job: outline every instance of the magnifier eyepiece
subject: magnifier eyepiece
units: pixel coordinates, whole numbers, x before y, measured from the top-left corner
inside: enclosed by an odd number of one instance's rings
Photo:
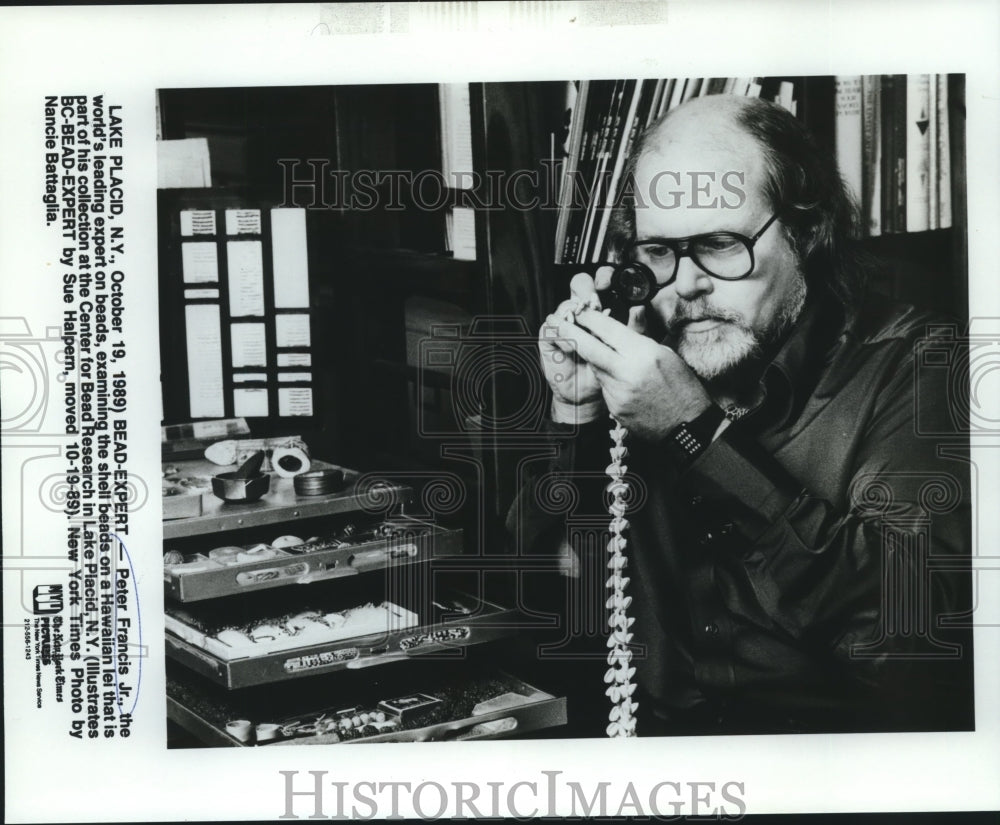
[[[622,323],[627,323],[630,307],[644,305],[653,298],[658,289],[653,271],[642,262],[627,262],[616,265],[608,288],[599,293],[602,306],[610,310],[611,316]]]
[[[651,298],[656,288],[655,280],[652,271],[642,263],[630,262],[616,267],[611,280],[611,287],[621,299],[633,305],[642,304]]]

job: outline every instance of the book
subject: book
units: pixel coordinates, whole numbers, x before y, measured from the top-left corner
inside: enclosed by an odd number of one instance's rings
[[[593,172],[579,250],[576,259],[577,264],[589,260],[593,243],[595,223],[598,208],[609,172],[608,167],[611,147],[616,139],[621,128],[621,109],[628,85],[634,85],[636,81],[615,81],[611,104],[605,117]]]
[[[794,84],[790,81],[781,81],[780,84],[778,94],[775,100],[780,105],[793,114],[797,112],[794,97]]]
[[[938,228],[950,228],[952,224],[951,158],[950,139],[949,102],[948,75],[937,75],[936,80],[937,91],[936,98],[937,141],[938,197],[939,201],[938,216]]]
[[[576,263],[582,236],[587,207],[592,191],[592,175],[602,131],[605,126],[615,87],[614,81],[591,81],[587,103],[583,113],[583,136],[575,173],[570,182],[568,226],[562,254],[562,263]]]
[[[589,81],[584,80],[577,85],[570,82],[569,86],[572,91],[568,92],[567,106],[571,111],[569,131],[563,162],[558,204],[558,213],[555,240],[555,263],[562,262],[569,220],[572,211],[576,176],[584,134],[584,122],[590,85]]]
[[[679,105],[685,98],[684,96],[687,85],[691,79],[677,79],[675,83],[674,88],[665,108],[661,107],[659,114],[660,116],[666,111],[674,108]]]
[[[896,175],[893,144],[894,132],[892,125],[892,115],[894,108],[894,100],[895,78],[890,75],[881,76],[881,180],[882,184],[880,209],[882,218],[882,228],[884,233],[891,233],[895,231],[894,219],[895,215],[894,199]]]
[[[909,232],[926,231],[930,225],[929,197],[930,193],[929,171],[930,167],[930,99],[929,90],[930,76],[925,74],[906,75],[905,86],[905,219],[904,229]]]
[[[706,78],[705,82],[700,93],[701,96],[713,94],[720,94],[725,93],[728,79],[724,78]]]
[[[861,203],[863,232],[870,236],[880,235],[882,231],[882,206],[881,199],[882,177],[882,127],[881,78],[877,75],[867,75],[862,77],[862,194]]]
[[[937,75],[930,75],[928,86],[928,113],[929,117],[928,140],[928,229],[936,229],[940,227],[939,167],[938,140],[937,130],[938,126],[937,109]]]
[[[602,211],[590,261],[596,263],[604,260],[604,250],[607,227],[615,204],[620,192],[620,186],[626,160],[639,130],[639,109],[643,91],[643,82],[641,81],[634,85],[628,110],[622,120],[622,127],[614,152],[614,165]]]
[[[906,193],[908,184],[906,162],[906,140],[907,136],[906,119],[907,75],[894,75],[893,80],[893,110],[891,114],[893,133],[893,160],[895,178],[893,197],[894,219],[894,232],[902,232],[906,230]]]
[[[754,79],[751,77],[738,77],[732,79],[733,83],[731,88],[730,93],[740,96],[750,97],[755,96],[750,94],[750,88]]]
[[[856,202],[861,203],[862,199],[863,130],[861,94],[862,90],[862,76],[837,76],[835,80],[835,139],[836,155],[840,173]]]
[[[655,120],[659,109],[661,100],[670,93],[671,85],[674,81],[662,79],[655,81],[654,89],[651,96],[649,96],[649,105],[645,107],[648,116],[642,122],[643,127],[647,126]]]
[[[686,102],[694,97],[698,96],[704,81],[702,78],[688,78],[686,82],[680,103]]]
[[[906,111],[907,81],[905,75],[884,75],[882,79],[882,211],[883,233],[906,232]]]

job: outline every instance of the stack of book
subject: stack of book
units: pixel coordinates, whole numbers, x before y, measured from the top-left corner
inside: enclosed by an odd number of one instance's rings
[[[841,76],[836,79],[836,144],[840,169],[862,209],[863,227],[872,235],[949,228],[952,221],[951,168],[948,101],[948,77],[944,75],[893,75]]]
[[[796,106],[794,82],[784,80],[767,81],[756,77],[579,81],[570,85],[567,103],[569,114],[563,148],[554,262],[561,264],[597,263],[606,260],[609,223],[614,206],[620,202],[625,190],[624,169],[636,139],[641,131],[666,112],[694,97],[710,94],[732,94],[773,99],[795,114]]]

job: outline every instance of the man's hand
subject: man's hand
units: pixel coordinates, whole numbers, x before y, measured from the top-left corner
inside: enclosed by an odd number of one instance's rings
[[[591,366],[578,356],[576,346],[566,334],[576,326],[564,320],[565,312],[579,302],[585,300],[596,292],[592,278],[584,272],[574,277],[571,283],[571,299],[563,302],[543,323],[539,336],[539,347],[544,374],[553,394],[553,416],[556,421],[567,423],[581,423],[597,418],[604,410],[600,385]]]
[[[573,343],[577,353],[592,369],[610,413],[625,427],[640,437],[652,440],[660,440],[680,424],[694,419],[713,402],[696,376],[674,351],[642,335],[645,324],[644,308],[633,308],[627,327],[598,311],[585,310],[577,316],[577,324],[560,326],[560,334]]]

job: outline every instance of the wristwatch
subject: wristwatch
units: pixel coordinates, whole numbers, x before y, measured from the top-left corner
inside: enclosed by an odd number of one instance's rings
[[[691,421],[682,423],[674,429],[665,437],[664,442],[685,465],[691,463],[710,445],[719,426],[725,417],[725,413],[717,404],[713,404]]]

